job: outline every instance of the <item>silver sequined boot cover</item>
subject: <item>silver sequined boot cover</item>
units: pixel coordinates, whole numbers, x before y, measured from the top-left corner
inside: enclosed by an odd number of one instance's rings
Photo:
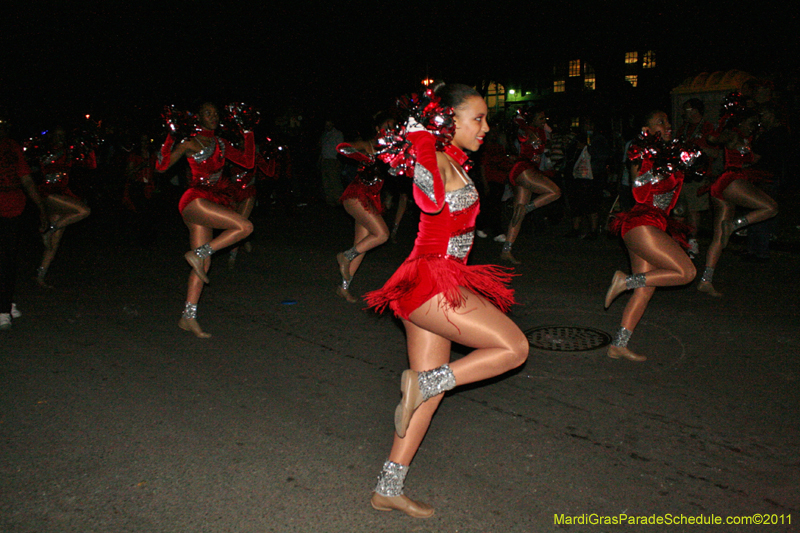
[[[404,481],[409,467],[404,465],[387,460],[384,464],[381,472],[378,477],[378,480],[374,492],[387,497],[395,497],[403,494]]]
[[[186,319],[196,319],[197,315],[197,304],[193,304],[188,302],[186,302],[184,311],[183,312],[182,317]]]
[[[749,225],[749,223],[746,218],[746,217],[743,216],[736,219],[732,222],[732,231],[736,231],[748,225]]]
[[[201,258],[207,257],[213,254],[214,250],[211,248],[210,244],[207,243],[199,247],[194,250],[197,256]]]
[[[707,282],[711,283],[713,281],[714,269],[713,267],[705,267],[705,268],[700,281],[703,282]]]
[[[418,385],[423,397],[423,402],[446,391],[453,389],[456,385],[455,377],[449,365],[445,364],[435,369],[428,371],[423,371],[418,373]]]
[[[634,289],[638,288],[645,287],[646,282],[646,278],[644,272],[639,274],[631,274],[626,277],[626,289]]]
[[[623,327],[620,327],[614,339],[611,344],[617,347],[626,347],[631,336],[632,332]]]
[[[344,257],[349,261],[351,261],[357,257],[361,252],[357,251],[355,246],[353,246],[353,247],[343,252]]]

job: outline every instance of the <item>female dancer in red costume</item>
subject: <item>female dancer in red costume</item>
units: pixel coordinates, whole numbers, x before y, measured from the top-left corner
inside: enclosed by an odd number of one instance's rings
[[[366,252],[386,242],[389,236],[388,228],[382,216],[381,190],[384,182],[383,177],[375,161],[375,139],[368,141],[358,141],[351,143],[343,143],[336,147],[340,154],[356,159],[361,165],[354,180],[348,185],[340,199],[344,208],[355,219],[355,234],[353,247],[336,255],[342,280],[335,292],[351,304],[359,300],[349,292],[349,286],[364,257]],[[376,130],[379,135],[382,130],[394,127],[394,120],[384,113],[379,113],[376,117]]]
[[[769,174],[746,168],[756,161],[758,157],[751,149],[750,142],[758,126],[758,114],[753,110],[745,110],[730,120],[727,126],[717,135],[709,135],[708,140],[714,144],[724,145],[725,170],[709,187],[714,213],[714,234],[707,253],[705,268],[697,287],[700,291],[716,297],[722,296],[712,285],[714,271],[723,250],[727,245],[732,233],[748,225],[770,219],[778,214],[777,202],[753,183],[769,179]],[[752,210],[745,215],[734,219],[737,205]]]
[[[634,353],[626,346],[657,287],[689,284],[696,276],[696,269],[686,253],[676,239],[681,240],[684,246],[688,246],[685,235],[679,235],[683,230],[668,216],[677,201],[683,181],[683,174],[671,168],[655,168],[656,160],[664,156],[668,146],[663,142],[671,139],[670,125],[666,113],[656,110],[647,116],[642,130],[645,135],[655,137],[655,146],[637,146],[635,140],[628,153],[633,195],[637,203],[632,209],[615,217],[609,228],[613,233],[621,234],[629,253],[632,274],[628,275],[621,271],[616,271],[605,297],[605,309],[609,307],[615,298],[627,290],[633,290],[633,295],[625,307],[620,327],[607,353],[609,357],[617,359],[623,357],[633,361],[645,361],[647,357]],[[645,141],[639,144],[653,144]]]
[[[50,227],[43,235],[44,251],[41,263],[37,270],[36,282],[43,288],[53,288],[45,280],[49,267],[55,256],[66,227],[80,221],[89,216],[91,209],[68,188],[69,174],[73,166],[82,166],[93,170],[97,167],[94,149],[85,154],[77,154],[66,144],[66,131],[58,127],[53,133],[53,140],[49,151],[40,161],[41,169],[44,179],[39,188],[39,193],[45,205],[50,221]]]
[[[478,151],[488,130],[486,103],[474,89],[461,85],[444,85],[435,90],[442,106],[453,109],[455,126],[451,143],[438,152],[434,135],[413,120],[409,120],[407,137],[416,156],[413,195],[422,212],[416,241],[412,253],[381,289],[364,295],[367,302],[381,312],[388,305],[405,326],[410,369],[403,372],[401,380],[402,399],[395,413],[395,434],[390,454],[381,472],[370,502],[375,509],[385,511],[396,509],[414,517],[429,517],[435,512],[429,505],[411,500],[403,494],[404,478],[446,390],[500,375],[524,364],[530,347],[525,335],[504,313],[513,303],[513,291],[506,286],[511,274],[497,266],[467,266],[466,261],[474,240],[474,225],[478,210],[478,193],[462,167],[467,159],[464,150]],[[449,365],[452,341],[476,350]]]
[[[520,152],[516,163],[509,174],[509,180],[514,189],[514,211],[506,234],[506,238],[501,255],[502,260],[515,264],[522,264],[511,253],[512,247],[515,242],[522,225],[525,215],[536,209],[555,201],[561,196],[561,190],[551,179],[552,173],[547,174],[540,170],[541,157],[545,150],[547,141],[545,129],[546,121],[545,111],[536,109],[528,113],[518,115],[515,120],[519,127],[518,138],[520,145]],[[526,114],[532,118],[528,121],[524,118]],[[537,195],[531,203],[530,199],[533,194]]]
[[[204,284],[209,282],[207,275],[210,265],[210,255],[243,239],[252,233],[253,224],[229,207],[229,200],[225,192],[228,184],[221,177],[226,158],[246,168],[253,168],[255,151],[253,132],[244,132],[245,152],[238,150],[225,140],[215,135],[215,131],[219,124],[218,108],[212,103],[203,103],[198,112],[199,124],[202,128],[196,135],[182,140],[174,150],[175,138],[170,134],[161,149],[160,159],[156,171],[164,172],[185,155],[188,160],[191,171],[190,185],[179,201],[179,209],[190,234],[190,250],[183,256],[193,269],[189,276],[186,304],[178,327],[206,339],[212,335],[203,331],[197,321],[197,306]],[[223,230],[217,237],[213,237],[213,229]]]

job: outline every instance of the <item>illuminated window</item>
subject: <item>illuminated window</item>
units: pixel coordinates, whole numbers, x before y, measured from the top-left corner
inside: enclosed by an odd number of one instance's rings
[[[636,75],[625,75],[625,80],[630,83],[633,87],[637,87],[638,83],[638,76]]]
[[[638,59],[638,52],[634,51],[632,52],[626,52],[625,55],[625,64],[633,64],[637,63]]]
[[[490,110],[496,111],[505,106],[506,92],[504,86],[495,82],[489,84],[486,96],[487,105]]]
[[[571,128],[578,128],[580,125],[580,117],[573,117],[571,121]]]
[[[581,64],[580,60],[573,60],[569,61],[568,70],[568,75],[571,77],[575,77],[580,76],[581,72]]]
[[[596,90],[596,81],[595,72],[593,68],[588,63],[584,65],[584,88],[591,90]]]
[[[554,83],[553,87],[553,91],[554,93],[565,92],[565,80],[555,80]]]
[[[651,50],[646,52],[643,56],[642,64],[643,68],[655,68],[656,65],[655,52]]]

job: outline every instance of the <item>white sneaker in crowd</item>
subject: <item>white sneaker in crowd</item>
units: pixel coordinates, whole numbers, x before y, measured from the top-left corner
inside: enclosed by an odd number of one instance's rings
[[[478,230],[477,229],[476,234],[479,238],[485,238],[488,236],[487,233],[481,230]]]
[[[11,321],[11,315],[8,313],[0,313],[0,330],[6,330],[10,329],[12,324]]]
[[[496,236],[495,236],[493,240],[496,242],[506,242],[506,236],[505,234],[501,234]]]
[[[22,314],[18,309],[15,303],[12,303],[10,314],[11,317],[15,319],[19,318],[23,315]]]

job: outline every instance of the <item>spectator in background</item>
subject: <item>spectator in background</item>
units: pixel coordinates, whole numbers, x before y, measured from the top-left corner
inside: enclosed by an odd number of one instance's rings
[[[572,231],[567,234],[568,237],[579,237],[589,239],[596,239],[599,233],[599,214],[603,196],[603,189],[607,172],[607,165],[611,155],[611,147],[605,135],[595,129],[594,120],[587,117],[582,120],[581,133],[570,146],[567,151],[566,185],[573,224]],[[585,234],[580,231],[589,225]]]
[[[485,137],[481,156],[482,172],[486,187],[484,193],[485,199],[482,203],[482,209],[478,217],[479,237],[481,232],[486,236],[490,234],[494,236],[501,235],[503,230],[502,223],[502,200],[505,190],[508,174],[513,165],[513,161],[507,153],[507,140],[505,134],[499,130],[491,129]]]
[[[0,330],[11,329],[13,319],[21,317],[21,313],[14,302],[13,295],[16,281],[18,248],[22,215],[26,202],[26,193],[39,209],[40,233],[48,229],[49,222],[44,204],[31,177],[29,167],[23,156],[20,145],[8,137],[11,123],[4,117],[0,115]]]

